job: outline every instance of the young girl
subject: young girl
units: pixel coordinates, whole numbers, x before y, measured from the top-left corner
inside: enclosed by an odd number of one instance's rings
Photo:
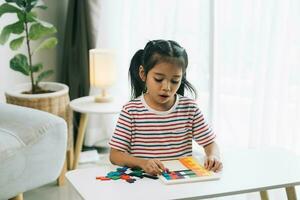
[[[196,97],[196,91],[186,79],[186,69],[188,65],[187,51],[174,41],[168,40],[153,40],[146,44],[145,48],[136,52],[131,61],[129,72],[131,81],[132,91],[132,100],[124,105],[119,117],[114,133],[109,143],[111,148],[110,155],[110,161],[116,165],[141,168],[146,172],[153,175],[161,174],[165,167],[160,160],[183,157],[192,155],[192,138],[199,144],[203,146],[206,154],[204,165],[207,169],[217,172],[222,169],[218,147],[214,140],[216,136],[205,120],[201,112],[193,100],[183,96],[186,88],[191,91]]]

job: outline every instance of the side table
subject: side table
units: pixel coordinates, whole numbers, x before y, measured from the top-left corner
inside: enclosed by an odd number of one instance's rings
[[[88,118],[88,114],[117,114],[121,111],[124,101],[123,102],[121,101],[115,100],[111,102],[103,103],[99,103],[95,102],[95,96],[86,96],[84,97],[78,98],[71,101],[70,104],[71,109],[74,111],[81,113],[80,121],[79,126],[76,142],[75,149],[74,161],[73,165],[73,169],[76,169],[78,165],[79,158],[82,147],[84,137],[86,130]]]

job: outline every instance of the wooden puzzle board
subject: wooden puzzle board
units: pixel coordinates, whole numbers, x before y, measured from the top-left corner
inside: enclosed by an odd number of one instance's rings
[[[193,157],[185,157],[180,159],[172,160],[162,161],[165,167],[169,169],[169,173],[164,173],[158,177],[165,184],[169,184],[188,183],[192,182],[203,181],[216,180],[220,178],[220,174],[209,171],[204,168],[204,166],[199,163],[198,160]]]

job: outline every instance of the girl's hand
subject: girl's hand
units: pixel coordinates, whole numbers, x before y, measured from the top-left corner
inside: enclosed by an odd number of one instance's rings
[[[162,164],[160,160],[154,159],[148,159],[150,160],[145,160],[144,164],[142,165],[142,169],[147,173],[152,175],[156,175],[161,174],[164,169],[164,165]]]
[[[209,155],[211,156],[207,156],[204,163],[204,167],[209,170],[216,172],[217,172],[221,171],[223,167],[222,162],[221,162],[219,157],[214,155]]]

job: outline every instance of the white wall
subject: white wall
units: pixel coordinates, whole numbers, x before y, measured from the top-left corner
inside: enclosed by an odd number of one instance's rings
[[[68,0],[52,1],[54,0],[44,0],[44,2],[48,7],[49,9],[40,11],[38,14],[40,18],[51,23],[57,27],[58,31],[57,36],[59,41],[57,47],[50,50],[46,50],[42,51],[34,56],[33,61],[35,63],[42,62],[45,69],[54,69],[57,73],[56,67],[61,63],[60,61],[61,57],[60,54],[63,42],[64,33],[65,25],[65,21],[67,10],[67,6]],[[0,102],[5,102],[4,92],[16,84],[30,81],[29,77],[25,76],[18,72],[14,71],[9,68],[9,60],[17,53],[10,50],[8,41],[4,46],[0,46]],[[12,14],[4,14],[0,19],[0,31],[5,26],[16,21],[16,17]],[[27,55],[25,47],[24,47],[17,51]],[[56,80],[56,74],[47,80],[52,81]],[[4,3],[4,0],[0,0],[0,4]]]

